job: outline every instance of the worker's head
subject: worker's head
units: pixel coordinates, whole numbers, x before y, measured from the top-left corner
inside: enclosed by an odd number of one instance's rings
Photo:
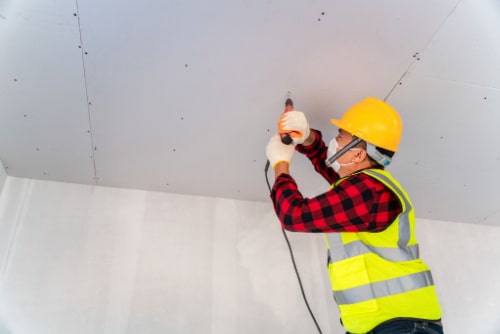
[[[390,164],[392,157],[398,148],[402,133],[402,122],[400,117],[396,110],[384,101],[372,97],[368,97],[350,108],[346,111],[340,120],[332,119],[331,122],[339,128],[339,135],[331,142],[328,163],[338,168],[339,163],[334,164],[334,160],[339,159],[341,155],[357,153],[359,159],[366,156],[371,166],[386,166]],[[330,155],[336,153],[331,151],[337,142],[339,150],[350,145],[350,148],[333,159]],[[348,164],[355,164],[354,160]]]

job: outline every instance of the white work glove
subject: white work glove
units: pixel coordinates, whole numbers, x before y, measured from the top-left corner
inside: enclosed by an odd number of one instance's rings
[[[278,131],[280,134],[284,134],[288,133],[292,139],[295,145],[299,144],[303,144],[305,140],[309,137],[310,131],[309,125],[304,113],[300,111],[289,111],[284,113],[283,113],[278,122]]]
[[[266,147],[266,154],[269,161],[273,169],[278,162],[287,162],[289,165],[293,156],[295,149],[294,145],[286,145],[282,143],[280,135],[274,134],[270,139]]]

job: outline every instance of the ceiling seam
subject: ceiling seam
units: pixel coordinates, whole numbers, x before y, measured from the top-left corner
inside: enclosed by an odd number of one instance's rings
[[[424,51],[439,32],[440,32],[444,25],[452,15],[463,0],[459,0],[444,19],[429,39],[421,49],[419,54],[423,53]],[[396,88],[401,82],[406,75],[410,72],[410,70],[414,64],[418,59],[414,59],[408,66],[401,76],[395,83],[385,97],[384,100],[385,102],[390,97]]]
[[[421,73],[412,72],[413,75],[418,75],[422,77],[429,78],[452,83],[459,84],[476,87],[484,89],[488,89],[496,91],[500,91],[500,87],[497,87],[489,85],[483,85],[478,83],[467,81],[455,79],[448,79],[444,77],[439,76],[428,73]]]
[[[85,57],[86,52],[84,51],[82,33],[81,27],[79,7],[78,0],[75,0],[76,6],[76,10],[78,26],[81,54],[83,74],[85,92],[86,102],[87,115],[88,119],[88,128],[89,126],[88,132],[90,136],[90,142],[91,156],[93,172],[93,180],[96,185],[98,180],[97,173],[95,157],[95,152],[96,148],[94,142],[92,127],[92,121],[90,107],[91,104],[89,98],[87,80]]]
[[[424,51],[435,37],[441,30],[445,24],[456,10],[458,6],[462,3],[463,0],[459,0],[444,19],[433,34],[432,35],[427,42],[423,47],[421,50],[421,53],[425,52]]]

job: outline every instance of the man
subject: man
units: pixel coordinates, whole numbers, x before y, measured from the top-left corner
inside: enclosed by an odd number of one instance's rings
[[[294,145],[286,145],[282,143],[279,135],[272,136],[266,148],[266,154],[275,173],[275,182],[271,195],[276,213],[284,229],[299,232],[324,232],[328,250],[328,270],[334,297],[339,309],[342,323],[348,333],[395,334],[400,333],[443,333],[441,322],[441,311],[429,267],[419,258],[418,245],[415,235],[415,218],[410,198],[402,187],[384,168],[389,164],[398,147],[402,132],[402,122],[396,110],[383,101],[369,97],[348,109],[339,121],[334,118],[330,121],[340,129],[327,148],[323,141],[321,132],[310,128],[303,113],[296,111],[285,112],[278,123],[279,134],[290,134]],[[313,198],[303,198],[289,171],[290,161],[295,150],[306,155],[311,161],[315,169],[332,185],[330,190]]]

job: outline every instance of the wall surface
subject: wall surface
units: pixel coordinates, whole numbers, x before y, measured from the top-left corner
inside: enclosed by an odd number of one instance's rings
[[[303,303],[285,243],[270,204],[197,197],[40,181],[9,177],[0,206],[0,251],[1,269],[0,310],[8,333],[37,334],[52,333],[231,333],[306,333],[315,330]],[[296,243],[297,260],[308,282],[304,283],[322,328],[329,333],[338,322],[338,316],[328,316],[335,311],[324,270],[325,256],[321,236],[293,235],[291,241]],[[310,285],[314,276],[315,287]]]
[[[0,334],[109,333],[117,334],[154,333],[315,333],[314,325],[304,305],[280,228],[269,203],[262,203],[80,185],[8,177],[0,202]],[[419,220],[419,236],[423,256],[432,268],[444,310],[444,320],[447,333],[498,333],[500,322],[498,316],[500,287],[497,283],[500,228],[489,226]],[[322,235],[289,234],[310,304],[324,333],[344,333],[338,322],[338,313],[333,302],[325,269],[326,259]]]
[[[7,176],[6,172],[1,161],[0,162],[0,196],[1,194],[7,178]]]

